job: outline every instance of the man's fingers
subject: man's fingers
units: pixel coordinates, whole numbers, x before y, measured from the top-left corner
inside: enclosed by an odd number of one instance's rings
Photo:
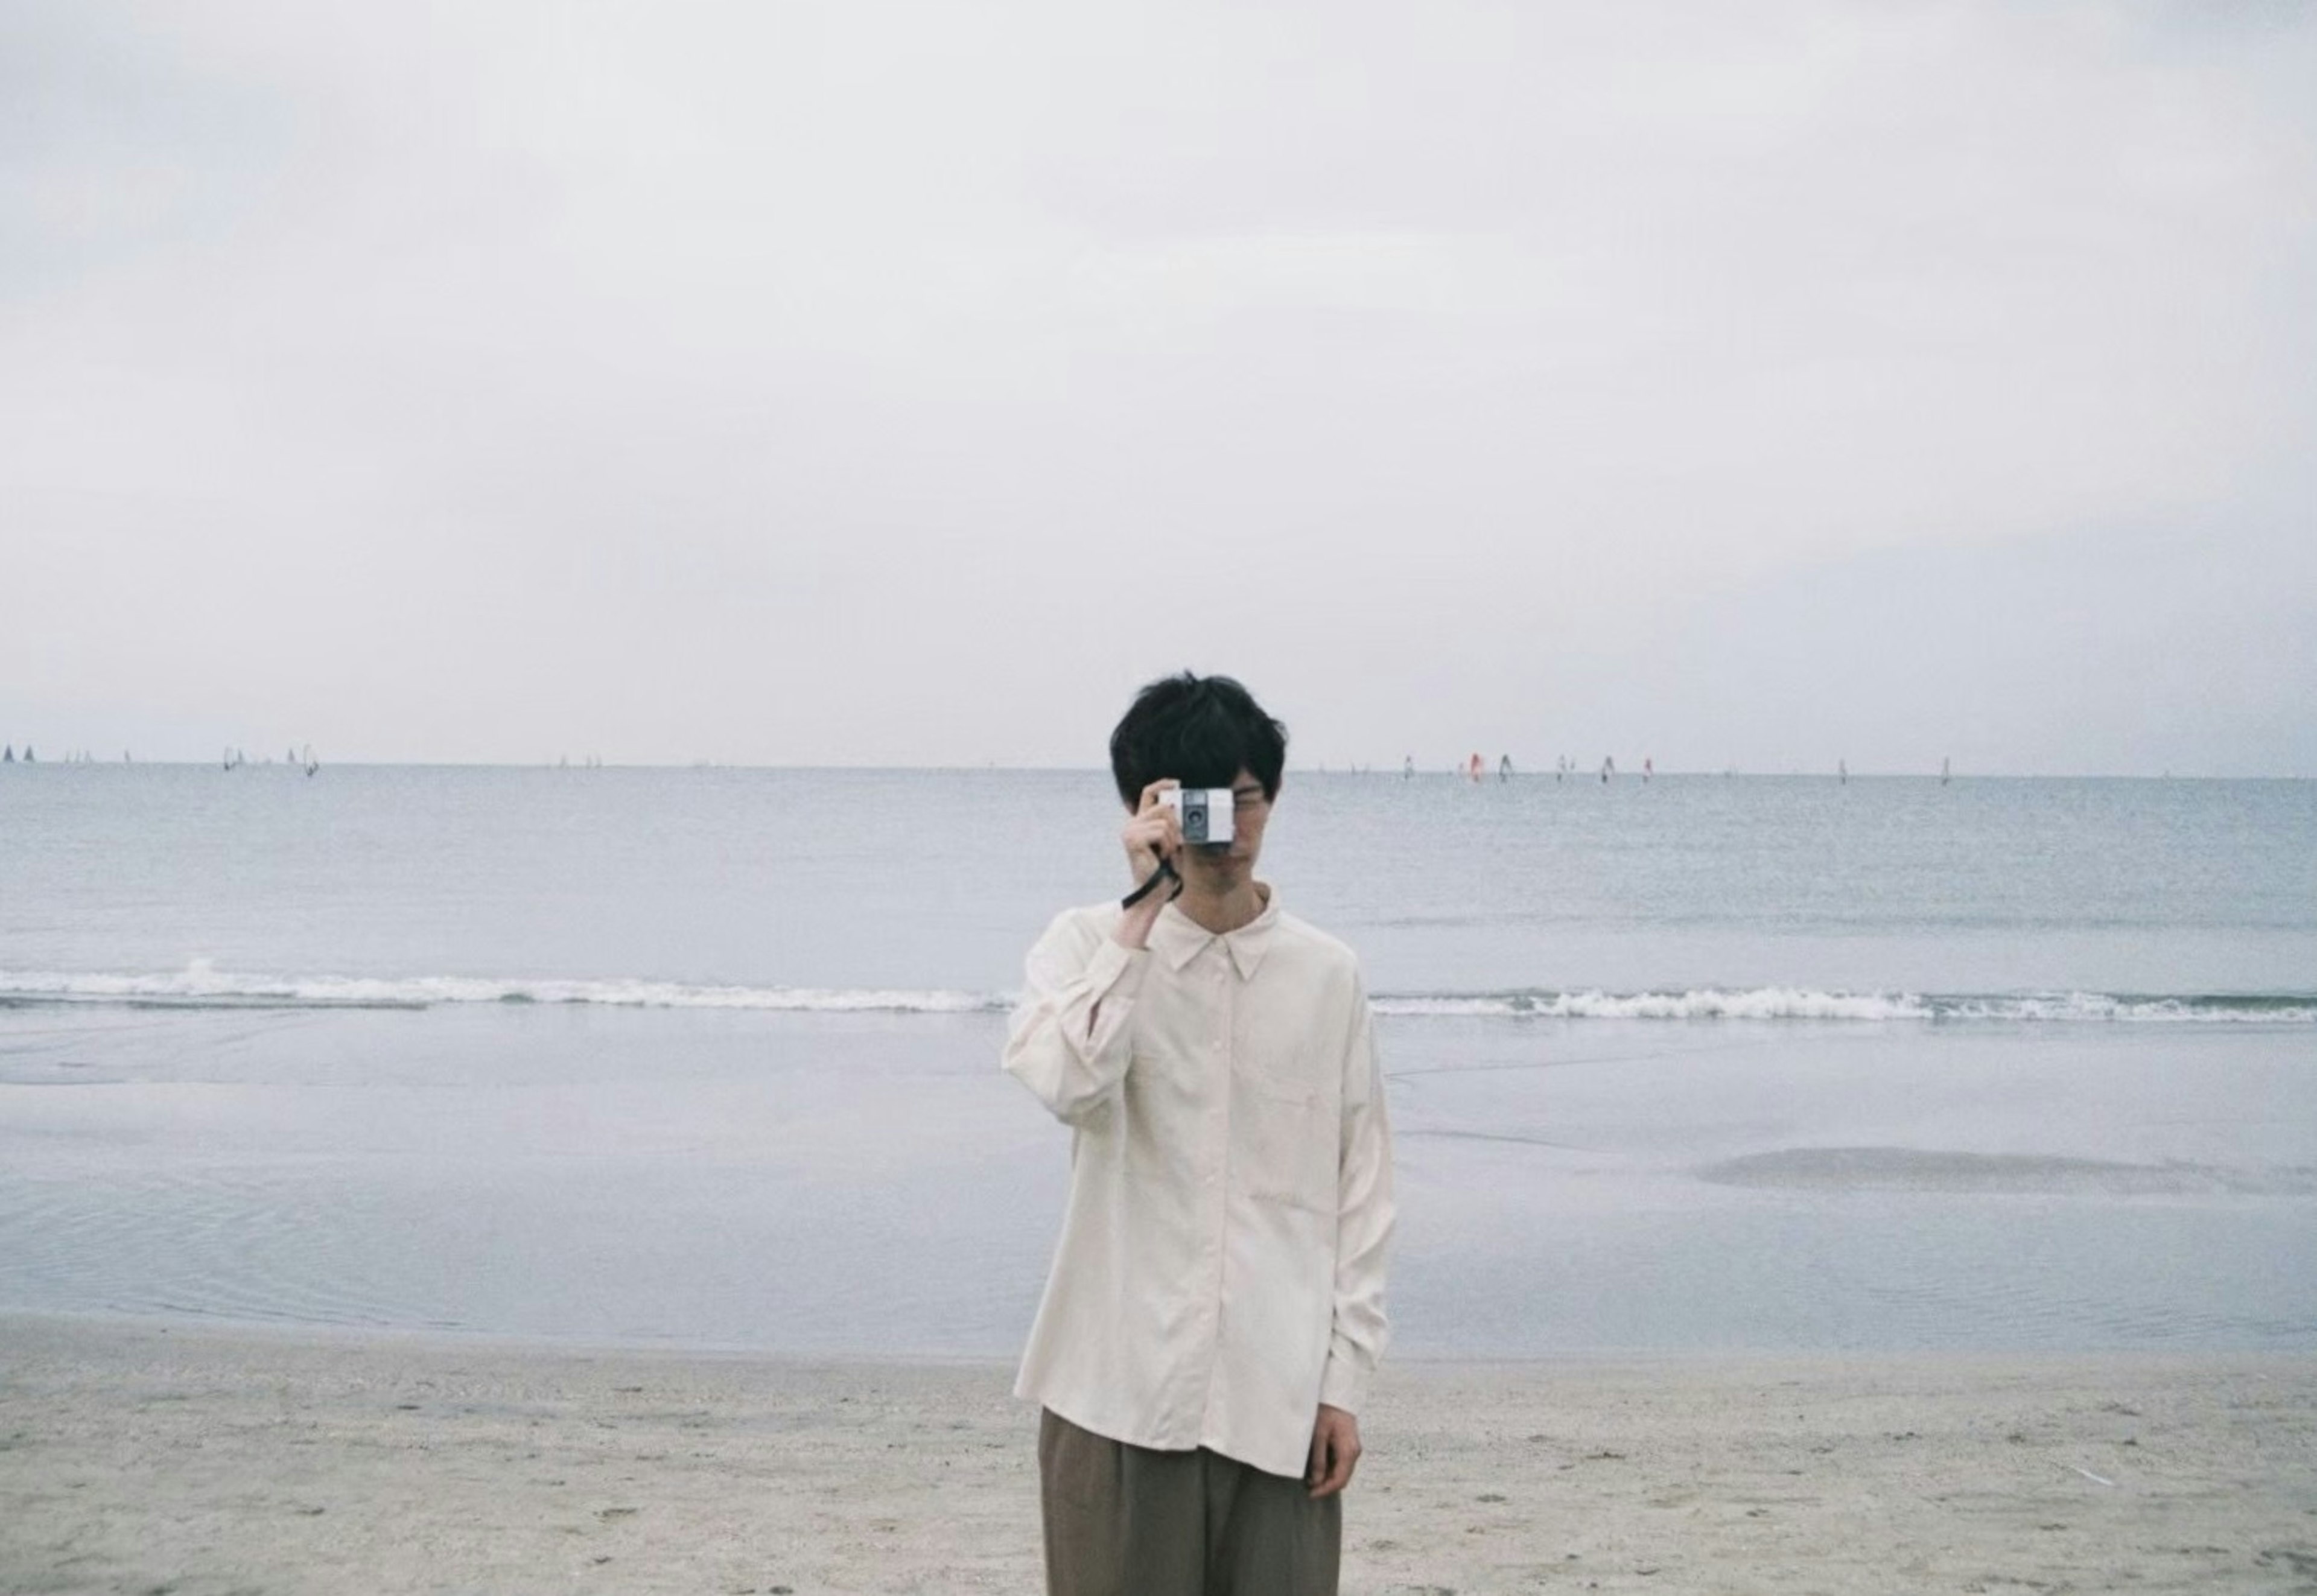
[[[1324,1448],[1327,1466],[1310,1493],[1315,1500],[1342,1492],[1351,1479],[1358,1454],[1340,1435],[1329,1431],[1324,1438],[1315,1438],[1314,1455],[1316,1459]]]
[[[1150,838],[1179,837],[1180,822],[1178,816],[1172,810],[1147,810],[1130,821],[1128,830],[1134,835]]]
[[[1319,1442],[1320,1466],[1318,1478],[1311,1480],[1311,1496],[1332,1496],[1339,1488],[1334,1481],[1340,1466],[1334,1436],[1320,1436]]]

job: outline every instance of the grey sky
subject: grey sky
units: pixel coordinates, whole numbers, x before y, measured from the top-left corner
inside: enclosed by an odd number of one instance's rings
[[[1471,749],[1693,768],[1958,768],[2317,773],[2317,9],[2290,4],[16,4],[0,24],[0,739],[183,757],[310,741],[337,758],[1088,763],[1134,684],[1183,664],[1242,674],[1294,727],[1298,761],[1444,764]]]

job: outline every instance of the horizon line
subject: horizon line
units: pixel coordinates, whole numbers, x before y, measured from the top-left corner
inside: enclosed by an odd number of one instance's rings
[[[609,759],[574,763],[560,756],[555,760],[342,758],[318,760],[318,768],[482,770],[666,770],[863,773],[878,772],[1060,774],[1107,774],[1106,765],[1000,762],[946,763]],[[1946,781],[1985,780],[2317,781],[2317,773],[2281,772],[2220,775],[2200,772],[2106,770],[2044,772],[1993,769],[1946,772],[1932,768],[1749,768],[1732,766],[1713,768],[1616,769],[1606,785],[1647,784],[1652,779],[1904,780]],[[12,765],[37,767],[214,769],[230,775],[217,758],[106,758],[76,754],[31,760],[19,754]],[[1398,764],[1344,762],[1288,764],[1284,774],[1302,776],[1354,776],[1409,779]],[[1550,767],[1515,767],[1510,780],[1603,785],[1599,767],[1578,767],[1558,774]],[[1463,767],[1418,767],[1414,776],[1473,781]],[[231,767],[301,770],[303,765],[270,758]],[[1484,768],[1476,785],[1502,782],[1493,768]]]

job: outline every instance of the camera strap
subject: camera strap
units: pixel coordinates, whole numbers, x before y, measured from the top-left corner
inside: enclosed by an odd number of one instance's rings
[[[1173,879],[1176,883],[1173,892],[1168,894],[1168,901],[1180,896],[1185,885],[1170,861],[1162,857],[1156,870],[1139,887],[1121,900],[1122,909],[1131,909],[1150,895],[1162,879]]]

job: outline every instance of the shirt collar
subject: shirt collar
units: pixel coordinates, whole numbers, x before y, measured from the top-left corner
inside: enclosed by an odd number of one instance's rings
[[[1256,919],[1233,931],[1217,936],[1194,922],[1173,902],[1168,903],[1154,922],[1150,943],[1172,970],[1180,971],[1211,943],[1221,941],[1241,981],[1253,978],[1281,918],[1276,892],[1268,883],[1257,882],[1256,888],[1264,900],[1264,907]]]

